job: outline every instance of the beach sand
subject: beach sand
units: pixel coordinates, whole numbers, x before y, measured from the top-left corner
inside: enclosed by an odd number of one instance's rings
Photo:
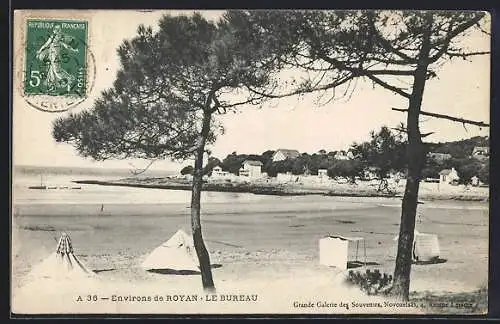
[[[400,307],[356,306],[352,303],[388,301],[379,297],[364,296],[357,288],[343,286],[344,271],[319,265],[318,240],[328,233],[365,237],[369,267],[392,275],[396,250],[394,238],[399,231],[400,199],[367,198],[357,199],[326,197],[316,200],[306,197],[280,197],[279,203],[270,198],[258,203],[225,204],[221,203],[203,204],[202,217],[204,236],[211,255],[214,279],[218,295],[231,294],[258,295],[258,302],[236,302],[208,301],[201,288],[200,275],[164,275],[145,271],[139,266],[145,255],[164,242],[180,228],[189,233],[189,210],[185,204],[107,204],[102,213],[98,204],[17,204],[13,223],[13,311],[21,313],[140,313],[182,314],[205,313],[219,314],[254,313],[326,314],[337,313],[423,313],[422,308]],[[423,220],[416,225],[420,232],[439,234],[443,263],[428,265],[414,265],[412,269],[411,294],[414,301],[432,295],[435,301],[447,301],[457,294],[466,294],[464,298],[472,299],[480,309],[434,308],[425,312],[464,313],[485,312],[483,296],[475,295],[478,289],[486,286],[488,275],[488,207],[486,202],[430,202],[418,208]],[[48,280],[27,280],[30,269],[53,252],[62,231],[69,233],[78,258],[97,274],[95,279],[72,282],[55,282]],[[194,302],[155,301],[156,296],[167,296],[192,294],[202,298]],[[153,301],[113,301],[113,296],[149,296]],[[293,306],[295,301],[301,304],[314,303],[314,307]],[[95,294],[97,301],[84,301],[89,295],[91,300]],[[351,305],[347,310],[340,302]],[[354,257],[352,246],[349,254]]]

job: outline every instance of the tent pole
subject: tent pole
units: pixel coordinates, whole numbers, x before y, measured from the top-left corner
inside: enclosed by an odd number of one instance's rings
[[[356,241],[356,253],[355,262],[358,262],[358,251],[359,245],[359,241],[360,240]]]
[[[364,239],[363,243],[364,247],[364,264],[366,267],[367,262],[366,247],[366,242]]]

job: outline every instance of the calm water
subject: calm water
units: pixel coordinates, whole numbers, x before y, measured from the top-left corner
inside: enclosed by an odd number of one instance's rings
[[[23,175],[25,176],[16,177],[13,183],[13,198],[14,204],[134,204],[179,204],[189,203],[191,194],[189,191],[179,190],[167,190],[147,188],[142,188],[107,186],[79,184],[71,182],[77,180],[108,180],[124,178],[123,176],[88,176],[48,175],[44,177],[44,184],[50,187],[58,187],[55,189],[49,189],[43,190],[33,189],[29,189],[29,186],[40,185],[40,177]],[[276,197],[255,195],[251,194],[204,192],[202,196],[203,202],[210,203],[219,203],[258,202],[276,199]],[[81,189],[71,189],[75,187],[81,187]]]
[[[67,174],[45,173],[42,178],[36,174],[19,173],[14,175],[13,182],[13,205],[19,205],[48,204],[52,205],[67,204],[77,205],[94,204],[134,204],[138,205],[157,204],[163,205],[168,204],[176,204],[189,205],[191,197],[190,191],[110,186],[90,185],[73,183],[77,180],[109,180],[125,178],[127,174],[112,174],[108,175],[94,174]],[[385,199],[378,198],[328,197],[318,195],[289,197],[248,194],[244,193],[210,192],[202,192],[202,203],[207,205],[218,204],[225,204],[227,209],[239,205],[250,205],[257,209],[268,208],[302,209],[307,208],[315,210],[324,209],[350,209],[374,207],[386,207],[401,208],[401,198]],[[449,209],[471,209],[488,210],[488,203],[452,201],[433,201],[419,206],[420,209],[432,208]],[[28,188],[31,186],[42,184],[57,188],[42,190]],[[79,186],[81,189],[72,189]]]

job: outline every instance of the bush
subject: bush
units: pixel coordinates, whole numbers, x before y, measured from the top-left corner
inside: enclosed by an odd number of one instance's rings
[[[180,171],[181,175],[193,175],[194,171],[194,170],[193,166],[190,165],[185,167]]]
[[[377,268],[373,272],[367,269],[365,273],[361,273],[357,271],[350,270],[348,274],[347,281],[350,284],[358,286],[363,291],[370,295],[386,294],[392,285],[392,276],[385,273],[382,274]]]

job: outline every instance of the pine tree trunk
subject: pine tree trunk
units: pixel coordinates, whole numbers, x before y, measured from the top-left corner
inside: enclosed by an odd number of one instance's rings
[[[408,173],[405,191],[403,199],[399,235],[397,254],[394,275],[394,282],[392,290],[393,295],[404,301],[409,300],[410,277],[411,273],[414,235],[416,214],[418,201],[418,195],[423,156],[421,154],[423,146],[419,137],[408,141],[407,151],[408,161]]]
[[[202,130],[198,139],[194,169],[192,190],[191,213],[191,226],[195,249],[199,260],[203,289],[208,292],[215,292],[215,287],[212,276],[210,260],[210,257],[203,240],[200,217],[201,201],[201,194],[203,182],[203,158],[205,151],[205,145],[209,134],[211,114],[209,112],[205,112],[203,118]]]
[[[403,301],[408,301],[409,297],[414,235],[416,214],[417,210],[419,186],[422,171],[425,160],[424,149],[419,128],[419,118],[425,85],[428,64],[430,31],[423,36],[423,41],[414,77],[413,90],[409,99],[409,103],[407,119],[408,139],[408,143],[406,153],[408,165],[408,171],[406,187],[403,199],[398,244],[397,255],[395,265],[393,286],[391,290],[392,295]]]

